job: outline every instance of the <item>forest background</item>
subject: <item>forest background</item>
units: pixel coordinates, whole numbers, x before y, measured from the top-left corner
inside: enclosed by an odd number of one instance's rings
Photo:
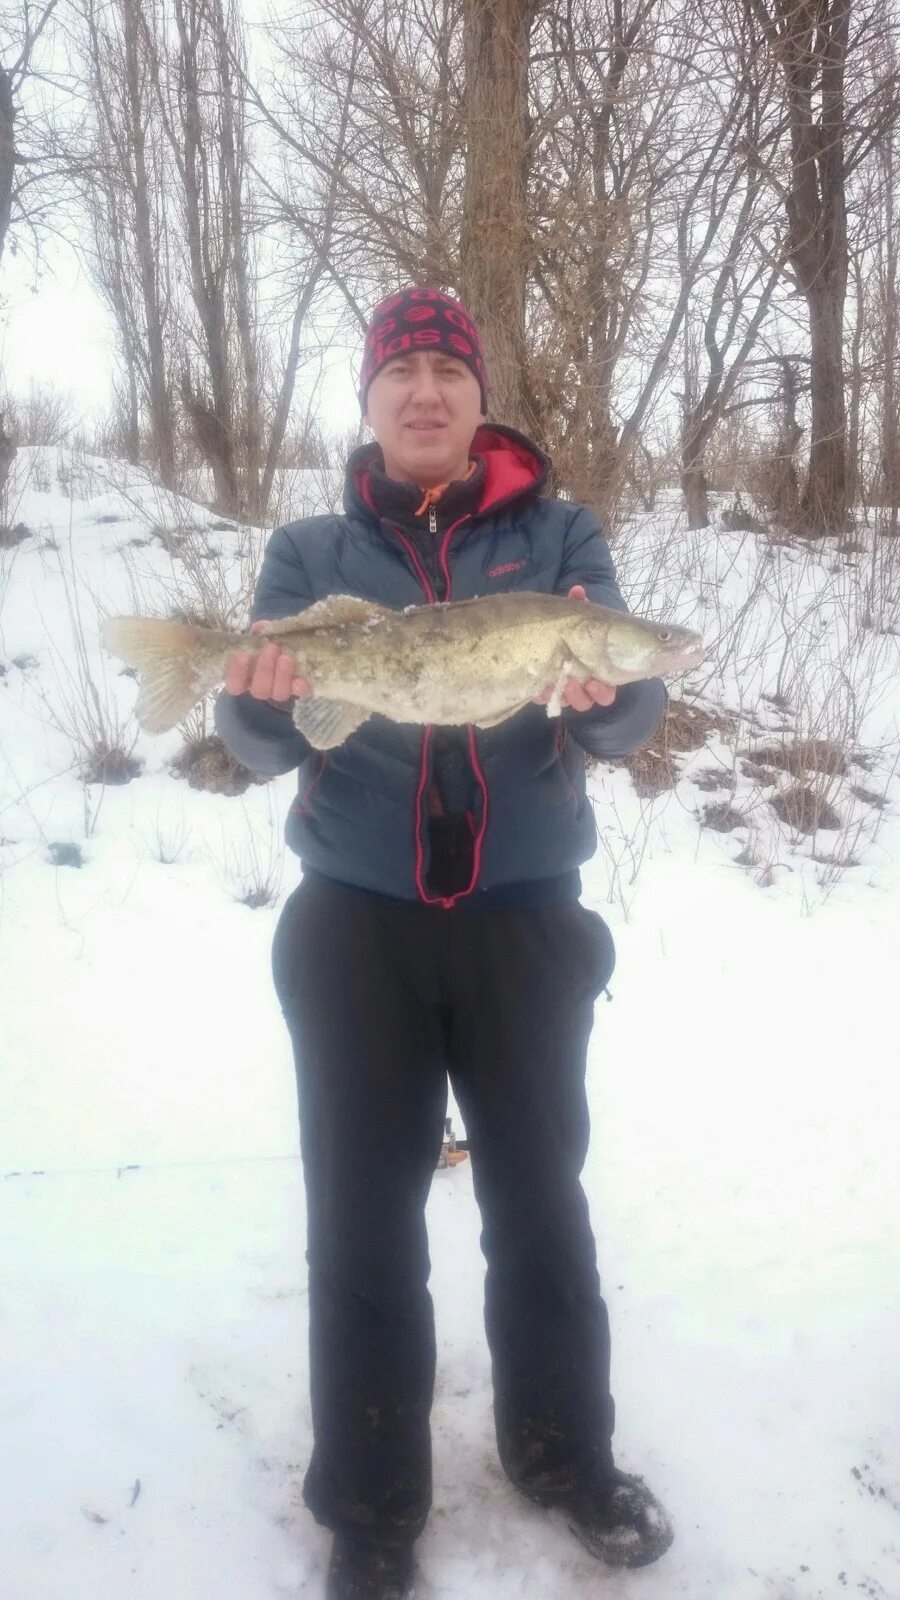
[[[94,452],[146,465],[163,487],[200,496],[222,514],[272,524],[291,510],[276,503],[280,467],[337,467],[360,435],[351,386],[367,316],[377,298],[409,280],[426,280],[463,297],[482,329],[492,381],[491,416],[528,433],[553,456],[556,489],[596,508],[613,536],[623,513],[652,506],[661,486],[679,484],[690,528],[709,523],[711,490],[740,496],[731,512],[808,537],[848,532],[854,507],[880,508],[883,531],[896,536],[900,485],[900,379],[896,358],[900,287],[900,36],[896,0],[328,0],[277,7],[218,0],[6,0],[0,6],[0,273],[5,272],[7,375],[0,401],[0,483],[18,445],[78,439]],[[90,412],[47,383],[27,384],[28,340],[16,334],[17,309],[75,261],[102,314],[109,402]]]

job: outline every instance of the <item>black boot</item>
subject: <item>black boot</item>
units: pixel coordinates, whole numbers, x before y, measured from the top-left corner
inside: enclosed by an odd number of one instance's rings
[[[612,1479],[600,1489],[574,1493],[558,1504],[571,1530],[592,1555],[612,1568],[636,1568],[652,1563],[664,1554],[673,1541],[674,1531],[668,1515],[641,1478],[614,1469]]]
[[[412,1544],[392,1545],[354,1538],[341,1533],[335,1533],[333,1543],[327,1581],[326,1600],[413,1600],[414,1557]]]

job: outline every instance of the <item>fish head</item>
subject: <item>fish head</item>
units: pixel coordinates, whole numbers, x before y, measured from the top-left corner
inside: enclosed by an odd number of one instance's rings
[[[657,676],[664,677],[679,673],[699,663],[706,653],[701,637],[690,629],[670,624],[660,624],[624,613],[611,615],[604,607],[603,619],[588,616],[578,622],[575,631],[567,627],[567,638],[579,657],[602,682],[623,683]]]

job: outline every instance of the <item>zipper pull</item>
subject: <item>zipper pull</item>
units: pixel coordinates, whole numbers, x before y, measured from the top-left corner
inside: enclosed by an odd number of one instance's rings
[[[437,533],[437,521],[436,508],[432,505],[429,510],[429,531],[433,534]]]

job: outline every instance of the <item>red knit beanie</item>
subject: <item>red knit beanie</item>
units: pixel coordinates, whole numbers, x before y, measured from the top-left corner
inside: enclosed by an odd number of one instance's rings
[[[441,350],[464,361],[477,378],[480,387],[482,414],[487,412],[487,377],[482,346],[476,327],[463,306],[453,298],[432,287],[417,285],[408,287],[380,302],[372,314],[366,333],[359,392],[361,408],[365,411],[368,387],[375,376],[389,361],[401,355],[421,349]]]

